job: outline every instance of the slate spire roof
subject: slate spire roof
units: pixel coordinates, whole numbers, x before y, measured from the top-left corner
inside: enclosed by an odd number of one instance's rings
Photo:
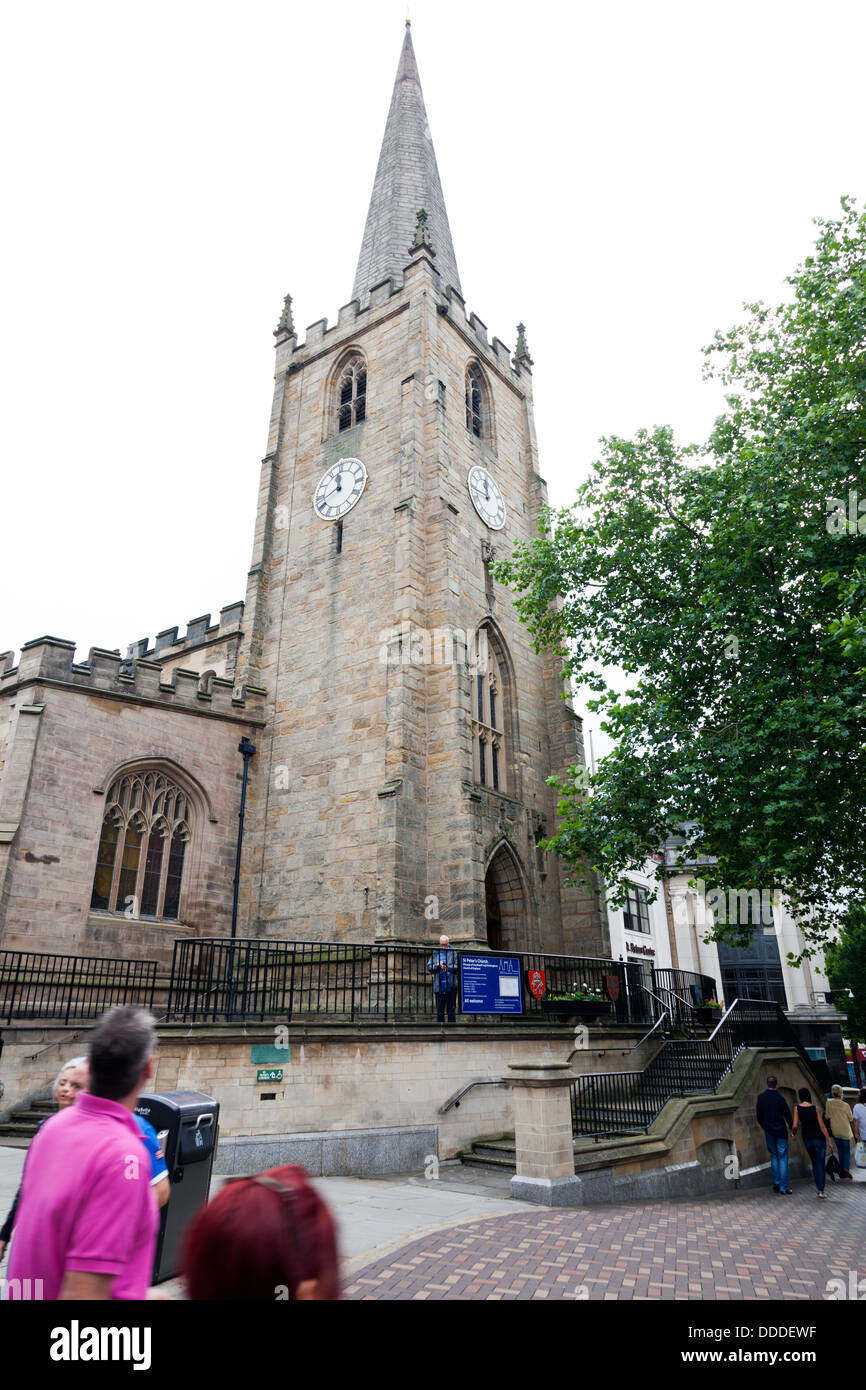
[[[408,20],[370,204],[354,284],[353,298],[366,299],[371,287],[391,275],[398,281],[409,259],[409,249],[415,238],[418,210],[427,212],[427,230],[441,280],[460,291],[459,277],[432,139],[426,113]]]

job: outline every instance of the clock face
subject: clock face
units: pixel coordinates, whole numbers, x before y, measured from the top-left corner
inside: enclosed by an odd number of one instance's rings
[[[345,458],[334,464],[322,477],[316,489],[313,501],[314,508],[318,516],[327,521],[342,518],[360,499],[367,481],[367,470],[362,461],[356,458]]]
[[[488,527],[499,531],[505,525],[506,511],[503,497],[499,487],[489,472],[483,467],[475,466],[469,471],[468,484],[471,497],[477,512]]]

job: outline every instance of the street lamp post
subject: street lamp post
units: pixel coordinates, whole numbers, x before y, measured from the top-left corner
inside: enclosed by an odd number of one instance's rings
[[[238,752],[243,756],[243,771],[236,853],[236,861],[234,878],[231,929],[231,939],[233,944],[237,935],[237,920],[240,874],[249,761],[256,751],[255,746],[250,739],[243,737],[238,746]],[[235,988],[234,975],[234,943],[230,948],[228,976],[229,991],[227,1017],[231,1018],[233,1010]]]

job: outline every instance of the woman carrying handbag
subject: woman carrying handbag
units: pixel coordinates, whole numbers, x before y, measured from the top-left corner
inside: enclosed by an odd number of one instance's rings
[[[793,1138],[802,1127],[803,1139],[811,1161],[818,1199],[826,1199],[825,1187],[826,1175],[826,1146],[832,1142],[821,1112],[811,1101],[811,1093],[805,1086],[798,1090],[799,1103],[794,1110],[794,1121],[791,1132]]]

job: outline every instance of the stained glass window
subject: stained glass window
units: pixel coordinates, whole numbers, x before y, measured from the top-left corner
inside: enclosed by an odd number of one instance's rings
[[[92,911],[111,911],[134,918],[179,920],[181,891],[186,846],[192,830],[192,809],[187,794],[165,774],[155,771],[122,774],[111,786],[107,795],[90,906]]]

